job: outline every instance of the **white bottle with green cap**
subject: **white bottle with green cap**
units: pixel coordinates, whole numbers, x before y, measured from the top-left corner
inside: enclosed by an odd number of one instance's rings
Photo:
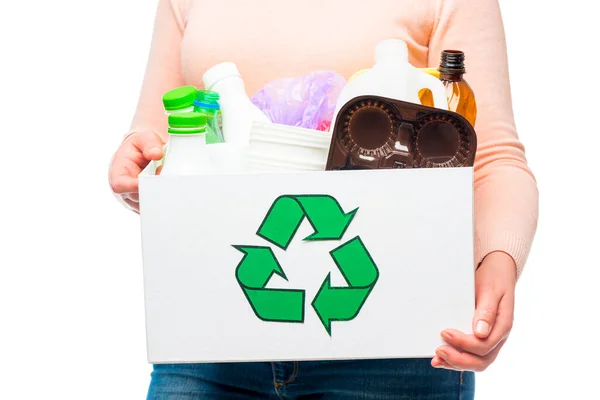
[[[197,89],[195,86],[187,85],[189,86],[182,86],[171,90],[163,94],[162,100],[166,115],[185,113],[194,111],[194,101],[196,97]],[[164,162],[165,156],[162,159],[155,162],[158,171],[160,171],[161,167]],[[168,144],[167,143],[163,148],[163,154],[167,154]]]
[[[206,136],[206,127],[207,119],[206,114],[195,112],[181,113],[171,114],[168,119],[169,123],[169,137],[168,148],[164,160],[164,164],[160,176],[189,175],[208,174],[213,173],[213,164],[207,151]]]

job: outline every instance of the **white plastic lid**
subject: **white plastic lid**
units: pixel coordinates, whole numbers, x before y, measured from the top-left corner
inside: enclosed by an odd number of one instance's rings
[[[206,89],[210,90],[215,84],[221,80],[231,77],[241,77],[241,75],[235,64],[232,62],[224,62],[213,66],[207,70],[203,76],[203,82]]]
[[[253,124],[250,136],[250,144],[258,142],[276,143],[285,145],[328,149],[330,145],[332,133],[323,131],[272,123],[266,123],[255,121]]]
[[[375,62],[377,63],[384,62],[390,60],[400,60],[408,62],[408,48],[407,44],[403,41],[398,39],[389,39],[381,42],[376,46],[375,53]]]

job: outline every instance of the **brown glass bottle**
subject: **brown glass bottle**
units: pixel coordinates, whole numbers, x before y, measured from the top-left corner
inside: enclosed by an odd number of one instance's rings
[[[471,88],[463,76],[466,72],[464,63],[465,57],[464,52],[457,50],[443,50],[441,56],[441,61],[438,70],[440,73],[440,79],[446,88],[448,107],[450,111],[456,112],[464,117],[470,122],[472,126],[475,126],[477,111],[476,103],[474,94]]]

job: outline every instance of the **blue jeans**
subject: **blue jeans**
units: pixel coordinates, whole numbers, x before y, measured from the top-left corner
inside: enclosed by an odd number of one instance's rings
[[[329,399],[352,400],[364,399],[379,400],[470,400],[474,399],[475,376],[473,372],[460,372],[434,368],[430,366],[430,359],[390,359],[386,360],[283,362],[203,364],[154,364],[147,400],[159,400],[224,399],[228,400],[247,399]]]

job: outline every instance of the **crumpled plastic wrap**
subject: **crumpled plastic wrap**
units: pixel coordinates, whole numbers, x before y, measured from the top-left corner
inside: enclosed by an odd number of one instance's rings
[[[273,123],[324,131],[328,131],[332,120],[339,94],[348,81],[335,71],[322,70],[313,72],[308,75],[298,77],[278,79],[268,83],[251,98],[252,102],[271,119]]]

